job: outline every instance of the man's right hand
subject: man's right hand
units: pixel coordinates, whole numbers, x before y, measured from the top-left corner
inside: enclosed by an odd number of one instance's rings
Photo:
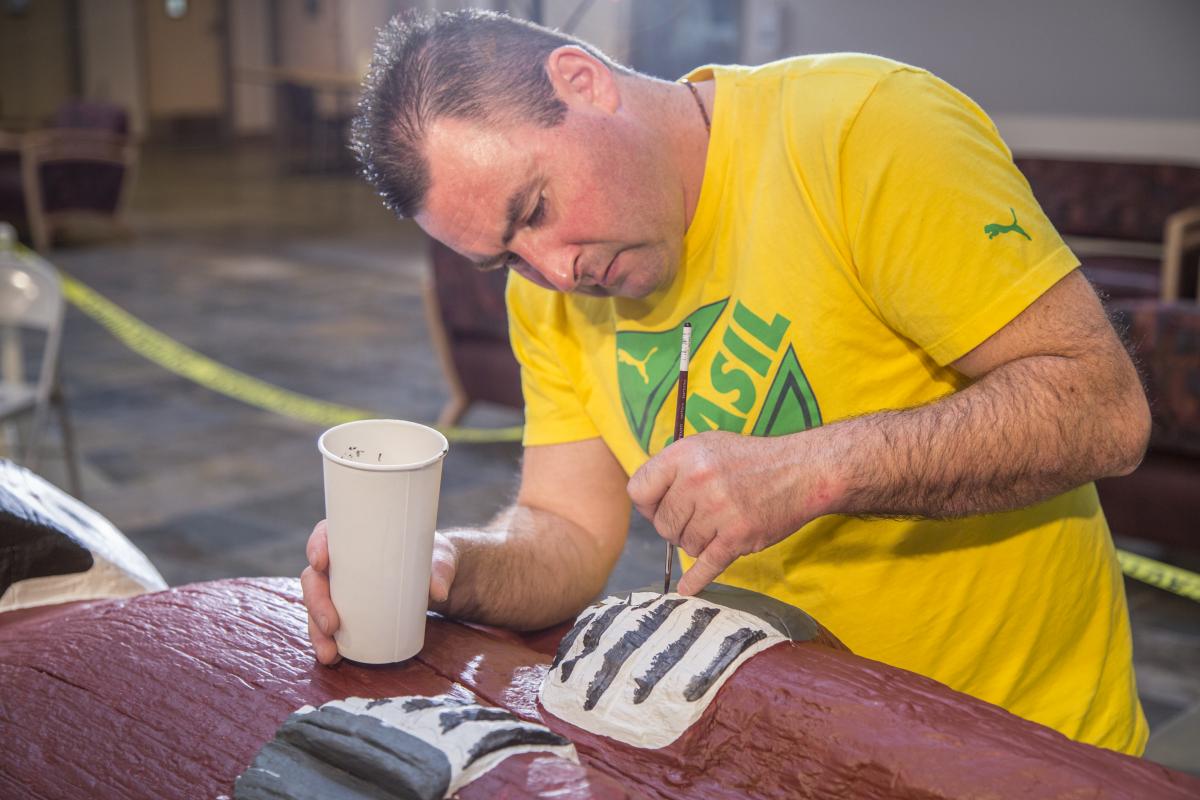
[[[306,552],[309,565],[301,575],[303,599],[308,612],[308,624],[309,634],[317,660],[330,666],[341,660],[333,636],[340,625],[340,620],[331,600],[328,573],[329,567],[327,521],[322,520],[316,524],[308,541]],[[440,533],[435,532],[430,583],[430,609],[437,611],[445,611],[457,566],[457,550],[451,541]]]

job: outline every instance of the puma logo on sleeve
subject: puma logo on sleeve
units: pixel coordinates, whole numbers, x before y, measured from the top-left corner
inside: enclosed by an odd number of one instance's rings
[[[983,230],[987,234],[989,239],[993,239],[1000,234],[1011,232],[1017,232],[1029,240],[1032,238],[1018,225],[1015,210],[1010,207],[1013,220],[1011,225],[1002,225],[998,223],[992,223],[985,226]]]

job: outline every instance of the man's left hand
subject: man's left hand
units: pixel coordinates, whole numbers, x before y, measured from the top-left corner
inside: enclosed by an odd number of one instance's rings
[[[631,478],[627,490],[637,509],[653,523],[659,535],[697,560],[678,582],[678,592],[687,596],[699,592],[739,557],[762,550],[786,538],[813,518],[831,511],[836,486],[816,447],[817,431],[781,437],[752,437],[710,430],[673,443],[643,465]]]

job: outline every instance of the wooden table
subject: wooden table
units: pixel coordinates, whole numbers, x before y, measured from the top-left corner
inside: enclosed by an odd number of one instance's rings
[[[299,707],[341,698],[442,694],[458,684],[486,703],[545,724],[575,743],[582,765],[520,755],[462,790],[460,797],[659,798],[806,797],[1198,797],[1200,781],[1157,765],[1079,743],[932,681],[816,643],[776,645],[751,659],[728,681],[698,723],[663,750],[639,750],[542,715],[536,697],[563,627],[526,637],[431,617],[423,653],[402,665],[321,667],[311,658],[298,582],[286,579],[242,579],[199,584],[128,599],[75,604],[0,614],[0,797],[176,798],[232,795],[233,783],[288,715]]]

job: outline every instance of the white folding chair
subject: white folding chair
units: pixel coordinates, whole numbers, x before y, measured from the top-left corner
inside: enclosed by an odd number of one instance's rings
[[[64,302],[57,273],[53,266],[36,256],[17,250],[15,230],[6,223],[0,223],[0,423],[17,427],[13,423],[20,418],[31,415],[27,433],[20,437],[19,461],[33,471],[37,469],[39,437],[52,406],[58,412],[70,489],[77,498],[82,495],[73,438],[64,398],[58,385],[58,362],[63,324]],[[26,341],[25,333],[36,332],[41,333],[42,347],[40,366],[32,375],[25,369]]]

